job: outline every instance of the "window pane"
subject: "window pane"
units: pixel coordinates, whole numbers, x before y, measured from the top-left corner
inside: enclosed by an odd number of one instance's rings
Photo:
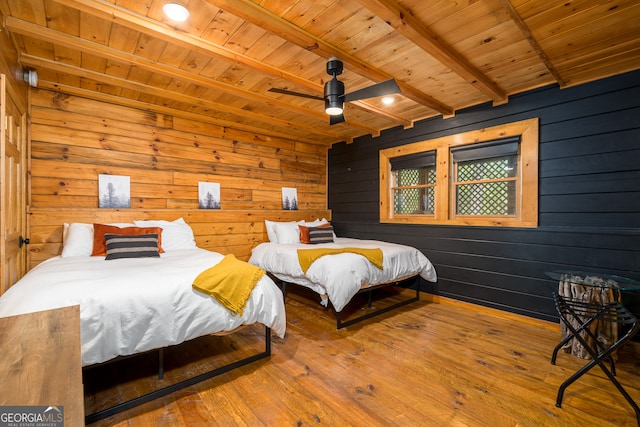
[[[434,210],[434,187],[429,187],[425,188],[416,188],[394,189],[394,214],[433,214]]]
[[[435,166],[430,168],[410,169],[402,169],[393,171],[393,176],[395,182],[394,187],[408,186],[412,186],[428,184],[435,184],[436,176]]]
[[[458,185],[456,189],[456,213],[459,215],[515,215],[516,211],[516,181],[506,181],[504,182],[494,182],[467,184]]]
[[[515,155],[462,162],[458,163],[458,170],[457,181],[461,182],[468,181],[473,181],[487,179],[497,179],[513,177],[517,177],[517,156]]]

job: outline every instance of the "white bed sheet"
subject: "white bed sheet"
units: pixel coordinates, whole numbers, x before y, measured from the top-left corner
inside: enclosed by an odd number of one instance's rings
[[[76,305],[80,305],[82,354],[83,366],[104,362],[113,358],[177,344],[206,334],[228,332],[246,324],[261,323],[271,328],[274,333],[281,337],[285,334],[286,318],[282,292],[266,274],[256,285],[241,317],[234,315],[213,298],[192,289],[193,280],[201,272],[222,260],[224,255],[198,248],[165,253],[159,258],[122,259],[105,261],[104,257],[54,257],[38,265],[0,297],[0,317]]]
[[[249,263],[259,266],[282,280],[308,287],[324,297],[325,294],[339,313],[356,293],[362,288],[401,280],[418,274],[427,281],[435,282],[437,277],[434,267],[425,255],[413,247],[380,241],[345,238],[336,238],[333,243],[309,245],[299,244],[261,243],[253,249]],[[380,248],[383,253],[383,271],[377,268],[361,255],[350,253],[323,256],[313,262],[305,274],[303,273],[298,260],[297,249],[322,248],[335,248],[353,247],[360,248]]]

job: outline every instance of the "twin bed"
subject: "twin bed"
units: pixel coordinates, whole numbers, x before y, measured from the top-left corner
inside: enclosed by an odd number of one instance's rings
[[[266,221],[269,242],[262,243],[253,249],[249,262],[265,270],[286,289],[286,283],[298,285],[311,289],[320,296],[322,305],[328,306],[330,302],[336,313],[337,327],[341,328],[371,317],[371,313],[348,321],[342,321],[341,312],[357,293],[370,292],[379,287],[393,285],[419,276],[428,281],[434,282],[438,279],[433,265],[420,251],[412,247],[380,241],[345,238],[338,238],[334,233],[330,223],[325,218],[310,222],[301,221],[281,222]],[[419,299],[419,290],[416,283],[416,296],[373,313],[378,314]],[[318,233],[318,239],[314,241],[314,232]],[[310,231],[311,237],[307,236]]]
[[[101,419],[269,355],[271,351],[271,333],[283,338],[287,329],[283,294],[273,280],[305,286],[317,292],[325,305],[331,303],[337,313],[338,329],[351,323],[341,323],[340,313],[357,292],[419,276],[430,281],[436,281],[435,270],[427,258],[415,248],[383,242],[337,238],[327,220],[280,223],[265,221],[270,242],[256,246],[248,263],[197,247],[191,228],[181,218],[174,221],[136,221],[132,223],[111,225],[75,223],[65,226],[62,254],[40,263],[0,297],[0,317],[76,305],[80,305],[82,367],[95,366],[121,357],[157,350],[162,361],[162,349],[205,335],[232,333],[245,325],[262,324],[265,328],[265,351],[86,416],[87,423]],[[233,296],[193,286],[208,273],[221,271],[222,265],[227,266],[222,281]],[[236,293],[246,294],[240,306],[229,303]],[[239,281],[246,282],[249,276],[254,277],[250,289],[241,291]],[[233,271],[254,269],[238,279]],[[310,249],[302,264],[300,254]]]
[[[76,305],[80,306],[82,361],[84,368],[122,357],[175,345],[207,334],[227,334],[243,326],[257,323],[265,326],[265,351],[234,364],[236,367],[270,355],[271,333],[283,338],[286,330],[286,319],[282,293],[269,277],[263,274],[255,284],[241,312],[233,313],[213,297],[193,289],[192,284],[201,273],[222,263],[225,257],[221,254],[197,248],[190,226],[181,219],[174,221],[136,221],[132,224],[116,224],[124,230],[138,228],[161,228],[162,244],[157,247],[157,256],[134,256],[142,251],[140,242],[127,242],[125,250],[133,257],[106,259],[114,253],[122,253],[122,249],[106,250],[106,256],[91,256],[94,242],[94,224],[71,223],[66,231],[62,254],[39,264],[0,297],[0,317]],[[87,424],[195,383],[193,378],[87,416]],[[224,372],[222,367],[194,378],[200,381]]]

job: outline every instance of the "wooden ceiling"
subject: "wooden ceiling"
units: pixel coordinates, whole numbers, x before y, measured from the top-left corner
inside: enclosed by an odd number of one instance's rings
[[[453,117],[458,109],[489,102],[496,105],[508,102],[508,96],[545,85],[571,86],[640,68],[640,3],[636,0],[603,1],[581,0],[556,2],[533,0],[178,0],[190,9],[190,18],[182,24],[166,19],[161,6],[171,0],[0,0],[0,12],[18,51],[21,66],[38,71],[39,87],[244,129],[269,136],[275,136],[328,145],[397,126],[411,127],[415,121],[435,116]],[[327,60],[334,56],[344,61],[344,72],[339,78],[350,92],[393,77],[402,89],[392,106],[383,105],[379,97],[345,104],[346,123],[330,125],[322,101],[269,92],[270,87],[323,96]]]

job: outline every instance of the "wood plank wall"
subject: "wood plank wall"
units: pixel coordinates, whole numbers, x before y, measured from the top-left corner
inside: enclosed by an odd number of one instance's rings
[[[7,92],[18,105],[21,110],[26,111],[28,97],[27,86],[22,80],[22,69],[18,64],[18,55],[9,38],[9,34],[5,31],[0,31],[0,73],[7,75]]]
[[[63,222],[127,222],[134,219],[150,218],[171,220],[181,217],[192,223],[198,245],[223,253],[234,253],[242,259],[248,259],[252,247],[265,240],[264,219],[281,220],[329,218],[331,213],[326,209],[326,146],[270,137],[192,120],[130,108],[44,90],[33,90],[32,97],[30,215],[30,267],[61,252]],[[112,210],[98,209],[98,174],[130,176],[131,209]],[[198,185],[200,181],[221,183],[221,210],[198,210]],[[282,187],[297,187],[299,211],[282,211]]]
[[[351,144],[336,144],[329,151],[329,205],[337,235],[358,238],[374,238],[417,246],[432,260],[439,276],[437,286],[423,282],[423,290],[456,299],[552,321],[558,320],[551,296],[556,284],[547,279],[544,272],[557,269],[572,269],[608,272],[640,280],[640,71],[562,90],[554,86],[511,97],[509,104],[496,107],[485,105],[457,112],[455,118],[427,120],[408,130],[395,129],[384,132],[377,138],[362,138]],[[539,225],[536,229],[386,224],[379,224],[379,188],[378,153],[381,149],[535,117],[540,118],[539,201]],[[637,294],[625,294],[625,299],[634,312],[640,313]]]

